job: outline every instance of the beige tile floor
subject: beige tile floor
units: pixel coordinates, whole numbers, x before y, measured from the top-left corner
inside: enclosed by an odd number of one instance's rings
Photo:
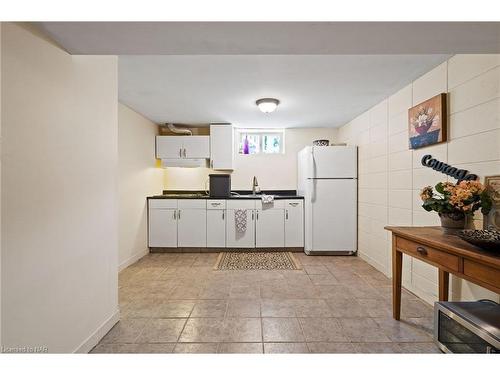
[[[271,271],[217,271],[213,269],[218,253],[177,254],[149,254],[119,274],[119,299],[121,319],[93,350],[92,353],[435,353],[439,352],[432,340],[432,308],[405,290],[403,294],[402,320],[398,322],[391,318],[391,286],[389,279],[358,257],[307,256],[301,253],[294,254],[303,266],[303,270]]]

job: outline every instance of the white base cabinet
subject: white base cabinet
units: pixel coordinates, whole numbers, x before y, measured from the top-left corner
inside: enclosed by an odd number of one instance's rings
[[[178,209],[178,247],[207,247],[206,234],[206,225],[207,215],[206,210],[194,209]]]
[[[226,241],[226,247],[231,248],[255,248],[255,213],[253,209],[245,209],[246,217],[247,221],[246,230],[243,232],[239,232],[236,227],[235,218],[235,213],[236,209],[228,209],[227,212]]]
[[[177,199],[149,199],[149,247],[214,248],[271,248],[304,247],[304,222],[303,201],[298,199],[292,200],[277,200],[270,204],[263,204],[258,200],[233,199],[229,200]],[[245,231],[239,232],[236,227],[235,211],[240,209],[245,211],[247,223]]]
[[[226,222],[225,218],[226,214],[225,210],[211,210],[207,212],[207,247],[214,248],[226,248],[226,240],[225,236],[226,230]]]
[[[284,222],[285,242],[285,247],[304,247],[304,221],[303,200],[285,200],[285,218]]]
[[[178,208],[177,216],[178,224],[178,247],[206,247],[206,202],[201,200],[189,199],[179,199],[177,204]]]
[[[177,200],[149,200],[149,213],[148,222],[149,220],[148,231],[149,247],[177,247]]]
[[[207,230],[206,229],[207,239],[207,247],[212,248],[226,248],[226,219],[225,200],[207,200],[207,220],[206,224]]]
[[[155,209],[150,211],[150,215],[149,219],[150,223],[149,230],[149,247],[177,247],[177,223],[175,217],[175,209]]]
[[[279,248],[285,246],[285,238],[283,201],[275,201],[270,204],[263,204],[260,202],[257,203],[256,216],[256,235],[255,244],[257,248]]]

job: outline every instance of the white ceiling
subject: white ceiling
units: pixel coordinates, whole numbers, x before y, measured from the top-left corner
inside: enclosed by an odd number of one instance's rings
[[[119,100],[157,123],[168,122],[191,124],[205,124],[211,122],[229,122],[242,127],[334,127],[342,125],[431,69],[446,59],[448,55],[318,56],[268,56],[119,56]],[[276,112],[269,114],[260,113],[254,101],[263,97],[273,97],[282,101]]]
[[[72,54],[102,54],[123,55],[138,54],[186,55],[242,54],[271,55],[290,54],[442,54],[469,53],[500,53],[500,23],[456,22],[246,22],[42,22],[37,25]]]
[[[211,122],[231,122],[238,126],[289,127],[338,126],[342,125],[456,53],[500,53],[500,23],[359,22],[88,22],[43,22],[36,25],[69,52],[75,54],[104,54],[119,55],[119,97],[122,102],[158,123],[169,122],[192,124],[205,124]],[[260,113],[254,103],[256,99],[271,96],[282,101],[276,112],[269,115]]]

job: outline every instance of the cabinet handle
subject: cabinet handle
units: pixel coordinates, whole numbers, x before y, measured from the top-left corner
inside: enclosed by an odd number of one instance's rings
[[[259,220],[259,212],[257,209],[256,214],[256,220]]]
[[[183,151],[183,155],[185,159],[187,157],[186,154],[187,156],[186,150],[184,147]]]
[[[223,210],[222,212],[222,220],[226,219],[225,218],[225,214]]]
[[[182,150],[180,147],[179,152],[179,157],[182,157]]]
[[[211,203],[212,206],[218,206],[222,203]]]
[[[295,207],[299,204],[296,202],[292,202],[288,204],[291,205],[289,206]]]
[[[173,218],[175,221],[177,217],[176,216],[176,210],[174,210],[173,213]]]
[[[419,245],[416,249],[419,254],[423,255],[427,255],[427,251],[424,247],[420,246]]]
[[[181,210],[178,210],[178,218],[180,221],[181,217]]]
[[[254,212],[252,209],[252,222],[254,219]]]
[[[285,210],[285,217],[287,221],[288,219],[288,210]]]

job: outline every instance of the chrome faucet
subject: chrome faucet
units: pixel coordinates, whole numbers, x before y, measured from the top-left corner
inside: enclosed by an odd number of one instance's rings
[[[252,188],[252,194],[255,195],[260,192],[260,190],[256,176],[253,177]]]

